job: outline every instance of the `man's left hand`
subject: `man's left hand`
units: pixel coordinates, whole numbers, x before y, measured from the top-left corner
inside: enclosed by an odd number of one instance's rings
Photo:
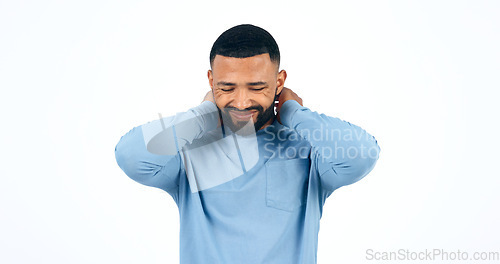
[[[277,118],[279,123],[281,123],[280,119],[280,115],[279,115],[281,107],[282,107],[283,103],[289,100],[294,100],[298,102],[302,107],[303,105],[303,103],[301,98],[294,92],[291,89],[284,87],[279,95],[278,99],[278,103],[276,103]]]

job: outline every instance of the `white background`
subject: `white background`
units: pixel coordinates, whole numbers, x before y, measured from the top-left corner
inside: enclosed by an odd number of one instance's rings
[[[159,113],[168,116],[198,105],[209,87],[206,77],[210,47],[224,30],[241,23],[251,23],[267,29],[276,39],[282,52],[282,68],[288,71],[286,86],[298,92],[307,107],[357,124],[376,137],[381,148],[380,158],[374,170],[359,183],[338,189],[325,204],[319,239],[318,263],[368,263],[366,250],[382,251],[440,249],[451,251],[500,251],[499,136],[498,114],[500,58],[500,1],[308,1],[304,2],[282,1],[206,1],[202,2],[136,1],[16,1],[0,0],[0,105],[2,125],[0,131],[0,263],[179,263],[179,224],[177,207],[169,195],[161,190],[143,186],[129,179],[115,163],[114,148],[120,137],[133,127],[157,118]]]

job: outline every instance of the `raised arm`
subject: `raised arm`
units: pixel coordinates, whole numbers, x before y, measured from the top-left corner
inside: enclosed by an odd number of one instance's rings
[[[134,128],[122,136],[115,148],[115,154],[118,165],[130,178],[142,184],[162,189],[170,193],[175,198],[176,191],[178,187],[179,176],[183,165],[179,151],[186,145],[201,137],[207,132],[217,128],[218,120],[218,112],[214,103],[205,100],[202,104],[187,111],[170,117],[162,118]]]
[[[297,131],[302,137],[309,141],[312,147],[312,157],[315,157],[314,163],[317,167],[322,186],[327,191],[331,192],[340,187],[346,185],[356,182],[368,174],[373,168],[379,157],[380,148],[377,143],[376,139],[360,127],[345,121],[314,112],[307,108],[301,105],[302,101],[295,93],[289,89],[284,88],[280,97],[279,110],[279,119],[282,124]]]

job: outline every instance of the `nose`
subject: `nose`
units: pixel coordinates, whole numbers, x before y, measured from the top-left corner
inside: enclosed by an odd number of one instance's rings
[[[240,110],[243,110],[250,107],[252,105],[251,102],[247,89],[241,88],[236,90],[234,94],[234,97],[232,105]]]

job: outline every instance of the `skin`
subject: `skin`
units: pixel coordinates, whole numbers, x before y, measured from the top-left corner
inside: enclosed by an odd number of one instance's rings
[[[248,122],[252,117],[253,124],[257,123],[260,114],[271,106],[276,106],[279,122],[279,111],[283,103],[288,100],[295,100],[302,105],[302,99],[290,89],[283,87],[288,73],[284,70],[278,71],[278,65],[270,60],[269,54],[267,53],[245,58],[236,58],[216,55],[212,64],[212,69],[208,71],[208,78],[211,89],[205,96],[204,101],[211,101],[216,104],[218,108],[229,116],[231,121],[235,127],[240,127],[242,122]],[[273,110],[272,117],[260,127],[255,129],[263,129],[274,122],[274,112]],[[275,103],[275,95],[279,94],[278,103]]]

